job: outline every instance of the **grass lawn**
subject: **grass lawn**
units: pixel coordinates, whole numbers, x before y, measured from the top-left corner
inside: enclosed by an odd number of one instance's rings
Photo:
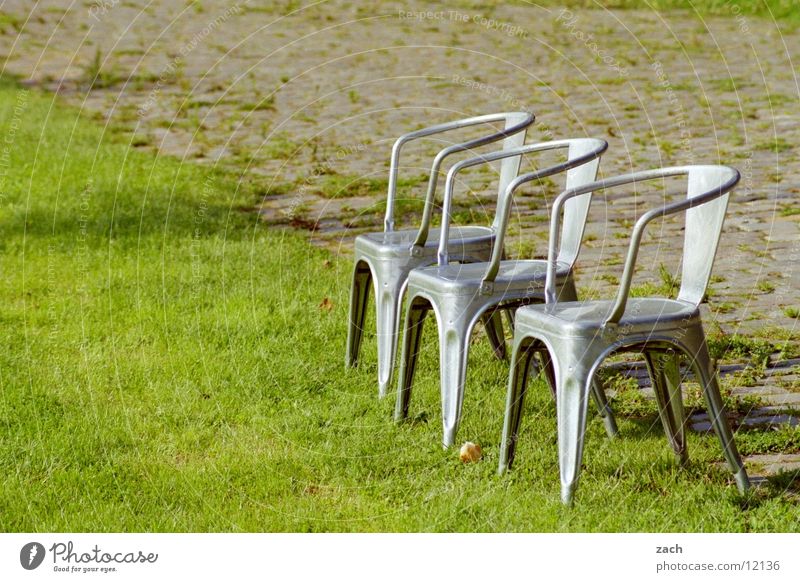
[[[720,0],[548,0],[538,0],[539,4],[559,6],[567,6],[571,8],[601,8],[616,9],[667,10],[680,9],[703,15],[707,14],[740,17],[755,15],[777,20],[784,20],[797,22],[800,18],[797,8],[796,0],[752,0],[742,1]]]
[[[241,211],[255,201],[232,177],[198,165],[137,152],[49,96],[6,83],[0,85],[0,312],[2,331],[0,364],[0,531],[417,531],[571,531],[592,530],[759,531],[800,529],[796,497],[785,491],[786,479],[762,487],[749,499],[740,498],[727,472],[713,464],[723,458],[713,436],[690,435],[691,467],[677,468],[655,416],[620,418],[621,438],[609,442],[596,415],[590,418],[583,476],[574,509],[565,509],[559,502],[554,405],[542,384],[531,388],[515,472],[504,478],[495,476],[508,364],[493,360],[484,341],[475,344],[460,438],[483,445],[484,461],[462,466],[455,450],[441,450],[436,343],[429,326],[412,408],[413,421],[398,426],[390,421],[393,401],[376,399],[374,342],[367,338],[363,367],[346,373],[343,366],[350,260],[311,247],[301,236],[265,229],[253,213]]]

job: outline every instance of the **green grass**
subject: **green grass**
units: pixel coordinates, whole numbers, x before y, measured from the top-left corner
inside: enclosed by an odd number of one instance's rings
[[[341,198],[365,196],[379,196],[385,198],[388,187],[388,179],[383,177],[366,177],[354,175],[341,175],[335,174],[321,174],[309,191],[325,198]],[[397,188],[397,196],[401,198],[407,196],[412,188],[428,181],[425,175],[398,179]]]
[[[431,328],[426,331],[412,407],[412,421],[398,425],[390,421],[393,402],[376,398],[374,339],[367,336],[363,367],[347,372],[342,368],[350,259],[313,248],[299,235],[267,229],[243,209],[258,201],[253,188],[239,188],[231,177],[204,166],[182,165],[169,157],[156,158],[103,135],[101,129],[49,97],[6,84],[0,85],[0,132],[8,139],[11,126],[19,125],[0,179],[0,235],[2,343],[0,368],[0,531],[417,531],[776,531],[798,529],[796,506],[779,486],[762,490],[748,501],[739,497],[727,472],[715,465],[723,456],[713,436],[690,434],[691,466],[678,469],[655,418],[620,417],[621,438],[610,442],[593,410],[589,420],[583,477],[574,509],[563,508],[559,500],[554,403],[540,382],[531,386],[515,470],[501,479],[496,472],[508,364],[491,359],[486,342],[475,343],[460,438],[480,443],[486,453],[483,462],[462,466],[455,450],[441,450],[436,343]]]
[[[785,217],[794,216],[800,214],[800,208],[792,206],[787,205],[780,208],[779,215]]]
[[[800,309],[793,307],[788,307],[784,309],[784,314],[788,317],[792,319],[800,319]]]
[[[766,294],[772,293],[775,289],[775,285],[769,281],[765,280],[760,280],[756,285],[757,289],[761,291]]]
[[[800,448],[800,426],[781,425],[774,430],[742,430],[737,433],[737,444],[742,455],[753,454],[780,453],[788,449],[795,448]]]
[[[605,0],[601,2],[597,0],[572,0],[544,1],[539,4],[547,5],[564,6],[571,8],[598,8],[602,7],[612,9],[664,10],[682,9],[701,15],[715,15],[735,17],[760,16],[779,20],[796,21],[800,20],[795,0],[752,0],[744,2],[733,2],[729,0]]]
[[[738,334],[731,335],[722,333],[710,333],[707,337],[708,349],[712,358],[730,361],[745,361],[755,366],[761,366],[765,364],[771,354],[778,350],[772,342],[762,338],[753,338]]]
[[[754,144],[754,148],[758,149],[779,153],[792,149],[793,145],[784,138],[776,136],[774,139],[767,139]]]

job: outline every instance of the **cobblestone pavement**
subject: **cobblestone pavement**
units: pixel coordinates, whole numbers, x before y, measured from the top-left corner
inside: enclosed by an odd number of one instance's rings
[[[530,5],[501,6],[491,2],[422,3],[278,2],[99,0],[31,2],[4,0],[0,17],[0,54],[5,72],[58,93],[134,146],[237,172],[267,226],[308,230],[311,241],[347,254],[355,234],[380,228],[389,152],[393,138],[406,131],[441,121],[499,110],[532,110],[538,117],[528,141],[577,136],[601,136],[611,143],[600,169],[606,176],[650,167],[688,163],[725,163],[739,167],[744,178],[732,198],[704,319],[711,333],[755,335],[796,348],[800,302],[798,176],[800,36],[785,25],[740,15],[732,2],[730,16],[702,18],[686,12],[622,11],[574,11]],[[579,266],[578,289],[585,296],[607,296],[615,290],[632,223],[645,207],[659,203],[661,193],[643,191],[596,195]],[[795,352],[778,367],[767,367],[739,391],[755,391],[765,403],[751,423],[794,423],[798,397]],[[640,259],[639,290],[662,289],[671,282],[681,225],[670,221],[652,226]],[[546,237],[547,204],[533,188],[518,199],[509,246],[512,256],[542,256]],[[443,142],[410,148],[403,164],[401,216],[412,224],[429,159]],[[492,172],[464,176],[456,219],[488,223],[493,209]],[[704,431],[703,419],[694,418],[694,427]]]
[[[745,431],[752,431],[756,433],[773,432],[800,425],[800,358],[784,358],[772,356],[766,363],[762,373],[755,378],[748,374],[748,367],[742,364],[719,364],[719,374],[722,385],[735,398],[744,398],[746,403],[739,412],[729,412],[729,420],[740,435]],[[784,471],[800,470],[800,453],[795,446],[786,451],[776,447],[770,452],[762,454],[747,454],[745,458],[750,472],[756,483],[761,483],[768,476]],[[633,380],[651,407],[655,407],[655,397],[643,362],[623,362],[610,365],[624,378]],[[693,411],[689,410],[687,424],[689,428],[698,433],[713,433],[710,419],[704,411]],[[683,383],[684,401],[690,403],[697,395],[697,385],[693,384],[691,376],[684,370],[685,377]],[[612,397],[618,395],[618,390],[608,390]]]

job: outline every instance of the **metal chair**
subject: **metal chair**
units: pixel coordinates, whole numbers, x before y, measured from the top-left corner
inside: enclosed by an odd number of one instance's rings
[[[406,286],[408,274],[414,268],[436,263],[436,243],[440,230],[430,228],[435,201],[435,192],[441,165],[448,156],[502,140],[504,149],[510,149],[524,144],[527,128],[534,123],[534,115],[526,112],[511,112],[479,116],[433,126],[403,135],[394,144],[391,156],[386,212],[383,232],[358,236],[355,241],[355,261],[352,281],[346,359],[346,366],[352,367],[357,364],[362,338],[371,281],[374,286],[377,318],[378,385],[380,398],[386,395],[395,359],[401,300]],[[504,122],[504,129],[466,142],[451,145],[441,150],[433,159],[421,223],[419,229],[395,231],[393,214],[401,148],[410,141],[453,130],[484,124],[494,124]],[[454,257],[463,262],[484,261],[490,257],[496,234],[496,224],[492,228],[480,226],[466,226],[451,229],[449,235]],[[498,357],[505,357],[505,344],[500,319],[496,318],[487,323],[487,333]],[[499,189],[501,193],[518,172],[520,160],[519,156],[504,160],[501,170]]]
[[[499,314],[500,309],[513,310],[523,303],[544,300],[544,286],[547,264],[545,260],[502,260],[504,239],[509,218],[513,193],[522,184],[564,172],[568,188],[576,188],[595,180],[600,157],[607,148],[607,142],[599,139],[582,138],[532,144],[455,163],[448,172],[443,205],[443,215],[438,254],[438,265],[416,269],[410,272],[407,293],[407,309],[405,318],[395,419],[400,421],[407,416],[423,324],[428,311],[434,310],[439,331],[441,395],[443,419],[443,442],[446,447],[453,444],[461,416],[470,336],[478,318]],[[497,240],[489,263],[452,264],[449,216],[456,175],[463,169],[512,156],[559,149],[568,150],[568,158],[566,162],[520,176],[510,182],[499,197],[496,213]],[[591,196],[571,200],[567,207],[567,228],[559,254],[555,283],[563,300],[577,300],[572,271],[581,243]],[[602,413],[608,420],[611,434],[617,431],[599,384],[596,394]]]
[[[683,464],[687,460],[678,355],[688,356],[696,377],[702,386],[710,417],[740,491],[744,493],[749,488],[749,481],[735,445],[706,343],[698,307],[705,293],[719,240],[730,191],[739,182],[739,173],[733,168],[722,166],[685,166],[629,174],[566,190],[558,197],[552,209],[547,278],[545,293],[547,304],[520,308],[517,313],[499,468],[501,474],[512,465],[517,441],[529,365],[534,352],[547,352],[554,365],[556,377],[558,440],[562,502],[571,503],[578,480],[583,448],[589,387],[593,376],[603,360],[610,354],[621,350],[643,352],[649,367],[664,429],[673,449]],[[567,303],[556,302],[560,268],[557,262],[556,245],[559,237],[561,209],[572,199],[588,192],[656,179],[677,176],[687,177],[687,198],[651,210],[640,217],[634,227],[619,290],[614,300]],[[681,285],[677,300],[661,298],[628,298],[643,231],[652,220],[682,211],[686,212]]]

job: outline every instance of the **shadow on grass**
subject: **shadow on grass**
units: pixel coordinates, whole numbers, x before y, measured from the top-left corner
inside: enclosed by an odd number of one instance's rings
[[[20,86],[15,79],[4,76],[0,78],[0,133],[4,136],[3,151],[5,166],[15,169],[2,177],[5,212],[0,220],[0,235],[5,240],[19,236],[76,237],[89,246],[96,242],[107,243],[109,238],[135,238],[165,236],[201,238],[224,232],[232,221],[241,226],[256,217],[240,212],[250,191],[245,187],[238,191],[235,178],[222,170],[178,163],[170,156],[153,157],[134,154],[134,150],[97,124],[85,122],[78,110],[59,107],[55,96]]]

